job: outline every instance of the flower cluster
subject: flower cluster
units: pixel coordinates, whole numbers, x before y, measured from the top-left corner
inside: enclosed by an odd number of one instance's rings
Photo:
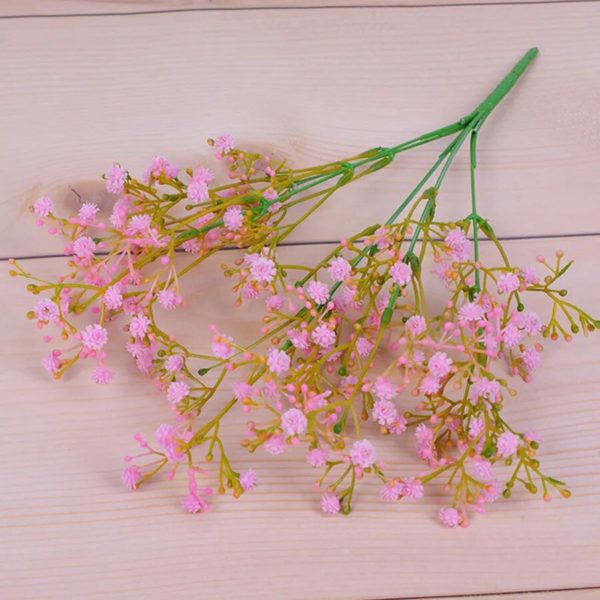
[[[366,477],[378,479],[382,501],[419,501],[430,481],[442,481],[451,499],[438,515],[444,527],[467,526],[473,512],[481,513],[500,496],[509,497],[516,484],[549,500],[553,490],[568,498],[566,484],[543,473],[537,455],[541,440],[534,432],[519,432],[504,419],[503,406],[516,392],[511,382],[516,378],[529,383],[540,366],[544,340],[571,340],[574,334],[594,331],[600,323],[567,299],[559,280],[571,266],[559,250],[551,261],[539,256],[535,267],[514,266],[490,224],[477,213],[474,180],[476,141],[480,127],[536,53],[531,50],[497,89],[468,116],[450,125],[391,148],[376,148],[342,161],[296,171],[268,155],[239,150],[230,135],[209,141],[218,160],[225,162],[230,183],[215,186],[213,173],[203,166],[182,170],[162,157],[155,157],[141,181],[116,163],[105,176],[107,189],[118,196],[108,221],[99,219],[99,207],[85,202],[73,217],[57,217],[50,197],[42,197],[32,206],[39,225],[65,238],[68,272],[55,282],[37,278],[14,261],[12,275],[28,278],[30,292],[43,295],[28,315],[41,327],[55,330],[44,340],[70,342],[66,349],[53,348],[42,363],[57,379],[80,358],[93,360],[92,380],[106,384],[113,376],[107,365],[108,323],[124,316],[127,352],[163,394],[173,420],[157,427],[153,445],[136,433],[140,454],[127,457],[122,483],[132,491],[162,471],[171,479],[183,468],[189,490],[182,504],[190,513],[207,512],[213,485],[199,486],[198,477],[216,477],[217,491],[238,497],[257,486],[257,472],[235,470],[221,436],[221,422],[236,405],[249,416],[241,446],[277,455],[294,446],[305,446],[307,464],[321,472],[316,481],[323,490],[320,507],[326,514],[349,513],[357,484]],[[373,224],[344,239],[315,265],[284,264],[279,258],[279,244],[337,190],[356,179],[385,167],[400,151],[456,134],[425,176],[383,225]],[[240,344],[214,324],[210,329],[210,354],[197,354],[159,326],[161,311],[172,311],[184,305],[179,280],[202,264],[206,258],[227,245],[244,249],[244,256],[221,268],[232,283],[235,305],[258,301],[265,308],[254,343]],[[442,182],[462,143],[471,136],[471,213],[453,223],[434,220]],[[423,464],[419,474],[391,473],[378,454],[378,436],[414,435],[414,451]],[[497,249],[498,263],[484,264],[478,255],[481,235]],[[219,395],[226,380],[234,392],[207,417],[205,407]],[[530,297],[544,297],[549,307],[546,314],[530,310]],[[302,216],[290,217],[289,208],[304,205]]]

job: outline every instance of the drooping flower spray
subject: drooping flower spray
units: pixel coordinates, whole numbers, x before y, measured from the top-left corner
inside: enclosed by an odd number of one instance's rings
[[[235,183],[209,188],[213,174],[203,168],[187,171],[185,184],[176,167],[157,157],[141,183],[116,165],[107,176],[109,190],[120,193],[109,226],[98,222],[95,208],[85,203],[76,218],[54,218],[49,198],[39,199],[33,210],[69,239],[70,274],[55,283],[34,277],[15,264],[15,274],[31,278],[30,291],[51,293],[37,304],[31,316],[41,325],[56,324],[63,338],[76,340],[70,355],[55,349],[45,360],[47,369],[59,375],[77,359],[92,357],[97,363],[93,378],[100,383],[110,379],[104,349],[107,339],[106,322],[125,312],[129,317],[127,346],[141,370],[156,380],[174,414],[174,423],[159,425],[153,445],[137,434],[136,439],[151,462],[127,465],[122,480],[132,490],[164,470],[171,479],[179,468],[187,469],[188,493],[182,505],[191,513],[208,510],[212,486],[199,487],[197,475],[216,478],[218,491],[240,495],[256,486],[258,479],[254,469],[241,473],[233,467],[220,434],[223,419],[236,404],[253,416],[241,445],[253,452],[260,448],[277,455],[291,445],[305,444],[309,465],[322,471],[317,483],[325,490],[320,503],[324,513],[350,512],[356,484],[367,475],[381,480],[381,497],[387,501],[420,499],[428,482],[441,478],[451,495],[449,505],[440,511],[440,521],[447,526],[468,525],[470,511],[484,512],[486,505],[520,485],[549,499],[552,489],[567,497],[566,484],[542,473],[536,454],[540,442],[534,433],[517,431],[502,417],[503,402],[515,393],[509,381],[516,376],[528,382],[540,362],[541,338],[570,340],[572,333],[593,331],[600,323],[566,299],[557,282],[570,266],[558,251],[555,264],[538,258],[545,275],[512,264],[490,224],[478,213],[475,182],[477,138],[483,123],[537,55],[533,48],[475,110],[461,120],[392,148],[376,148],[346,160],[297,171],[267,156],[237,150],[228,136],[212,142]],[[384,225],[373,224],[346,238],[316,265],[283,264],[278,260],[277,246],[339,188],[390,163],[398,153],[443,137],[455,136]],[[176,309],[182,302],[178,281],[220,248],[232,245],[248,249],[244,257],[222,268],[234,284],[235,302],[262,301],[266,310],[256,342],[243,346],[212,325],[212,356],[196,354],[159,327],[156,311]],[[435,211],[445,176],[467,138],[470,146],[470,212],[455,222],[436,222]],[[397,435],[413,428],[417,455],[426,463],[418,478],[388,473],[378,456],[375,434]],[[543,295],[552,306],[547,324],[527,306],[528,296]],[[498,250],[499,263],[489,266],[480,262],[479,242],[483,234]],[[78,330],[67,318],[91,308],[95,321]],[[219,393],[224,380],[233,378],[234,395],[229,400]],[[179,268],[179,248],[198,256]],[[510,466],[508,478],[501,482],[497,466]],[[302,204],[305,212],[294,219],[287,211]],[[435,300],[434,288],[444,289],[445,301]],[[432,270],[440,283],[425,281]],[[207,417],[209,403],[217,408]]]

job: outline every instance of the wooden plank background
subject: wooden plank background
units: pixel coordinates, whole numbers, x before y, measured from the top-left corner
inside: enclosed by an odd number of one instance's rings
[[[329,9],[312,0],[134,2],[9,0],[0,3],[0,163],[2,167],[0,257],[27,256],[28,269],[59,273],[61,247],[33,228],[26,207],[40,193],[51,193],[65,209],[77,205],[71,186],[88,199],[109,203],[97,176],[116,159],[139,173],[156,152],[183,164],[210,161],[202,140],[228,130],[241,141],[274,149],[299,165],[328,160],[371,146],[392,144],[467,114],[530,45],[538,45],[542,53],[528,74],[490,119],[481,135],[479,185],[483,210],[504,237],[515,261],[528,261],[559,246],[577,262],[568,282],[575,296],[600,313],[600,38],[600,2],[428,3],[329,1]],[[125,361],[111,387],[90,387],[87,373],[77,372],[59,384],[50,384],[39,366],[43,345],[23,314],[32,301],[20,285],[4,276],[8,266],[3,262],[0,285],[3,295],[0,384],[0,486],[0,597],[9,599],[170,597],[291,599],[484,597],[553,600],[600,598],[599,337],[576,340],[570,348],[548,347],[542,377],[526,389],[509,409],[515,422],[541,431],[546,469],[572,483],[573,499],[546,504],[523,495],[499,504],[467,530],[447,531],[434,522],[442,491],[433,491],[419,504],[389,507],[377,501],[375,485],[361,489],[356,512],[348,519],[324,519],[317,510],[311,472],[293,452],[276,459],[238,454],[241,464],[258,468],[262,486],[242,500],[217,499],[213,514],[194,519],[180,512],[174,485],[155,485],[135,494],[124,493],[118,482],[121,456],[130,451],[133,431],[149,434],[166,414],[164,402]],[[438,148],[428,147],[401,158],[391,168],[345,190],[296,233],[295,241],[315,243],[284,250],[307,260],[322,255],[330,241],[383,217],[431,162]],[[189,320],[171,323],[185,335],[186,323],[194,322],[200,337],[209,322],[223,322],[228,288],[218,272],[219,256],[200,278],[188,282]],[[463,155],[442,194],[442,215],[460,217],[467,211],[467,161]],[[234,335],[251,327],[252,314],[227,312],[227,324]],[[226,435],[233,445],[244,417],[233,417]]]

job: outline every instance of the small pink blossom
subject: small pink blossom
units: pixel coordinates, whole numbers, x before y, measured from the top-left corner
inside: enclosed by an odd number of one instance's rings
[[[107,288],[107,289],[103,296],[103,302],[108,309],[113,310],[117,310],[122,306],[123,302],[123,297],[119,286],[120,285],[116,284]]]
[[[54,207],[53,202],[50,197],[46,196],[42,196],[35,201],[33,207],[34,213],[38,216],[42,217],[46,217],[54,211]]]
[[[216,149],[219,157],[223,154],[230,152],[235,146],[235,141],[232,135],[228,134],[224,134],[217,137],[214,141],[214,146]]]
[[[72,247],[72,251],[75,256],[83,260],[89,260],[93,258],[96,249],[96,245],[92,238],[88,236],[81,236],[74,241]]]
[[[296,408],[291,408],[282,414],[281,419],[281,426],[285,434],[289,437],[305,433],[307,426],[307,419],[303,412]]]
[[[207,512],[209,509],[209,503],[196,492],[190,492],[182,502],[183,507],[188,513],[194,514],[202,512]]]
[[[453,363],[449,356],[444,352],[437,352],[428,360],[428,368],[431,375],[438,379],[442,379],[451,372]]]
[[[308,285],[307,289],[307,293],[310,298],[318,305],[325,304],[329,299],[329,291],[328,287],[324,283],[316,281],[311,281]]]
[[[447,507],[440,510],[439,515],[440,522],[446,527],[452,528],[456,527],[461,524],[461,519],[459,514],[457,510],[451,507]]]
[[[372,416],[374,420],[380,425],[386,427],[392,426],[398,417],[397,409],[394,403],[390,400],[379,400],[374,403]]]
[[[335,332],[330,329],[327,325],[321,324],[316,327],[312,333],[312,340],[317,344],[323,348],[326,349],[333,345],[336,340],[336,336]]]
[[[336,257],[330,264],[328,268],[328,272],[332,280],[336,282],[342,282],[350,276],[352,272],[352,268],[349,262],[345,259],[341,257]]]
[[[250,261],[250,281],[269,283],[274,279],[276,273],[276,269],[274,261],[264,256],[257,254],[248,256],[254,256]]]
[[[123,470],[121,478],[124,485],[128,490],[133,491],[137,489],[137,486],[143,477],[143,474],[139,467],[135,465],[127,467]]]
[[[497,284],[498,292],[501,293],[509,292],[513,292],[519,289],[520,284],[518,276],[514,273],[510,272],[511,273],[504,273],[499,276]]]
[[[92,373],[92,381],[97,384],[106,384],[110,382],[114,377],[114,373],[104,366],[98,366]]]
[[[37,302],[34,308],[34,313],[37,320],[44,323],[55,322],[59,317],[59,308],[56,303],[48,298],[45,298]]]
[[[402,261],[398,261],[391,267],[389,273],[392,280],[397,284],[403,286],[407,285],[410,281],[412,277],[412,271],[409,265]]]
[[[468,302],[463,305],[459,311],[458,318],[463,321],[469,322],[482,320],[485,314],[484,309],[480,305],[473,302]]]
[[[180,402],[189,395],[190,388],[185,382],[181,381],[175,381],[171,382],[167,390],[167,398],[170,404],[174,405]]]
[[[284,436],[279,434],[271,436],[265,443],[264,446],[267,452],[273,455],[277,455],[282,454],[285,450],[286,446]]]
[[[420,480],[410,477],[400,478],[400,493],[403,498],[410,501],[418,500],[422,498],[424,494],[424,489],[423,485]]]
[[[241,474],[239,479],[240,483],[244,491],[249,491],[255,488],[258,482],[258,478],[256,472],[252,469],[248,469],[247,471]]]
[[[242,209],[238,206],[232,206],[227,208],[223,216],[223,222],[226,228],[230,231],[238,231],[242,227],[244,218]]]
[[[525,368],[529,373],[535,370],[540,366],[541,362],[540,353],[533,349],[526,349],[522,355],[523,364]]]
[[[62,362],[60,358],[61,354],[59,350],[54,350],[49,353],[43,357],[42,361],[42,365],[45,370],[52,374],[57,373],[62,365]]]
[[[427,327],[426,321],[424,317],[420,315],[416,314],[407,319],[406,326],[412,335],[416,337],[425,331]]]
[[[178,372],[183,368],[184,364],[184,360],[182,356],[174,354],[168,356],[165,360],[164,365],[165,369],[170,373],[174,373]]]
[[[391,400],[397,396],[399,391],[397,386],[391,382],[386,377],[378,376],[373,386],[372,390],[375,397],[381,400]]]
[[[81,224],[87,224],[94,221],[96,215],[100,210],[98,206],[94,203],[83,203],[78,212],[78,217]]]
[[[222,334],[215,331],[211,343],[211,349],[215,357],[223,360],[230,358],[234,353],[234,349],[232,345],[233,339],[232,337],[225,334]]]
[[[119,164],[115,164],[109,171],[106,175],[106,188],[108,192],[115,194],[120,194],[124,191],[124,187],[127,176],[126,170],[122,168]]]
[[[81,334],[82,342],[84,347],[91,350],[99,350],[105,346],[108,340],[108,334],[107,330],[98,324],[92,324],[85,327]]]
[[[137,339],[142,339],[146,336],[148,328],[151,322],[149,318],[144,315],[139,315],[133,317],[129,325],[129,331],[132,336]]]
[[[419,389],[422,394],[427,395],[431,395],[437,393],[440,389],[441,385],[439,380],[435,377],[428,375],[422,379]]]
[[[321,508],[324,513],[328,515],[333,515],[339,513],[341,507],[339,499],[336,495],[331,492],[328,492],[322,496],[321,501]]]
[[[195,204],[205,201],[209,199],[209,192],[207,183],[204,181],[192,178],[188,184],[187,193],[188,200]]]
[[[285,373],[289,370],[291,361],[289,355],[284,351],[273,348],[271,348],[268,353],[267,361],[267,365],[270,371],[275,374],[280,375]]]
[[[307,454],[307,462],[311,467],[316,468],[320,468],[325,466],[327,462],[328,458],[328,454],[326,450],[319,448],[312,448]]]
[[[270,187],[263,191],[263,195],[266,200],[272,201],[278,198],[278,192],[272,187]]]
[[[173,310],[180,306],[182,302],[182,298],[178,295],[171,289],[166,289],[164,290],[160,290],[157,294],[158,303],[166,310]]]
[[[353,443],[350,449],[350,458],[353,464],[363,469],[370,467],[374,464],[377,459],[376,451],[372,443],[368,439],[363,439]]]
[[[501,457],[506,458],[512,456],[516,453],[518,448],[520,444],[520,438],[516,435],[511,432],[504,432],[498,437],[497,442],[497,447],[498,453]]]

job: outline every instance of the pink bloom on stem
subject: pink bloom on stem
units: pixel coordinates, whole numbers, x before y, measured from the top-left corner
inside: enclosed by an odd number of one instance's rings
[[[271,436],[265,443],[264,446],[266,451],[273,455],[278,455],[283,453],[286,447],[285,442],[284,436],[279,434]]]
[[[108,334],[107,330],[98,324],[92,324],[85,327],[81,334],[82,342],[84,347],[91,350],[99,350],[106,345],[108,338]]]
[[[464,247],[468,240],[463,230],[459,228],[453,228],[449,230],[444,239],[444,243],[453,250],[460,250]]]
[[[401,495],[401,491],[399,482],[395,480],[390,481],[386,482],[380,491],[380,496],[384,501],[389,502],[393,502],[399,500]]]
[[[95,217],[99,210],[99,207],[94,203],[83,203],[78,212],[78,218],[82,224],[86,224],[93,221]]]
[[[203,167],[199,167],[194,170],[193,179],[207,184],[213,180],[214,176],[211,170]]]
[[[208,200],[209,196],[208,186],[206,182],[192,178],[188,185],[187,192],[187,196],[190,201],[196,204]]]
[[[108,309],[115,310],[119,309],[123,303],[123,297],[119,286],[120,285],[116,284],[109,287],[104,294],[103,298],[103,302]]]
[[[180,402],[189,395],[190,388],[185,382],[181,381],[175,381],[171,382],[167,390],[167,398],[171,405],[174,405]]]
[[[140,214],[134,215],[129,219],[128,225],[126,231],[127,235],[134,236],[141,234],[145,234],[149,232],[151,228],[152,222],[150,215],[146,214]]]
[[[376,451],[372,443],[366,439],[362,439],[353,443],[350,449],[350,458],[352,463],[360,468],[365,469],[373,465],[377,459]]]
[[[426,395],[430,395],[434,394],[438,392],[441,386],[440,381],[435,377],[428,375],[422,379],[419,389],[422,394]]]
[[[323,348],[327,349],[334,344],[336,340],[336,336],[335,332],[330,329],[327,325],[323,324],[317,326],[312,333],[312,340],[317,344]]]
[[[316,468],[320,468],[325,466],[328,458],[328,454],[326,450],[319,448],[314,448],[307,453],[307,462],[311,467]]]
[[[34,313],[37,320],[45,323],[54,322],[58,319],[59,315],[59,308],[57,304],[53,301],[47,298],[37,301],[34,309]]]
[[[256,473],[253,469],[249,469],[240,475],[240,484],[244,491],[249,491],[255,488],[258,482],[258,478]]]
[[[409,265],[402,261],[398,261],[391,267],[389,272],[392,280],[397,284],[403,286],[407,285],[410,281],[412,277],[412,270]]]
[[[386,427],[391,427],[398,418],[398,413],[395,404],[390,400],[379,400],[375,402],[372,415],[374,420],[380,425]]]
[[[510,323],[502,330],[501,338],[507,348],[514,348],[519,345],[523,337],[523,333],[520,331],[516,325]]]
[[[519,313],[516,319],[516,324],[525,331],[528,335],[535,335],[539,333],[542,328],[542,323],[540,317],[536,313],[529,311],[530,312]]]
[[[356,350],[359,356],[363,358],[367,357],[371,352],[374,346],[374,344],[364,336],[359,336],[356,341]]]
[[[171,289],[165,289],[167,290],[162,290],[157,293],[157,298],[159,303],[164,309],[169,310],[173,310],[180,306],[183,299],[178,295]]]
[[[520,438],[516,435],[511,432],[504,432],[498,437],[497,442],[497,447],[498,453],[501,457],[506,458],[512,456],[516,453],[520,443]]]
[[[242,209],[238,206],[232,206],[227,208],[223,216],[223,221],[226,228],[230,231],[238,231],[242,227],[244,218]]]
[[[423,485],[420,480],[410,477],[407,477],[400,479],[400,492],[401,496],[407,500],[418,500],[422,498],[424,494],[424,489]]]
[[[447,507],[440,510],[439,515],[440,522],[446,527],[452,528],[456,527],[460,525],[461,519],[459,514],[457,510],[451,507]]]
[[[34,213],[38,216],[42,217],[46,217],[54,211],[54,207],[53,202],[50,197],[46,196],[42,196],[35,201],[33,207]]]
[[[268,310],[275,310],[275,311],[279,310],[283,307],[285,303],[285,299],[281,296],[277,295],[273,295],[266,298],[265,305]]]
[[[322,496],[320,504],[323,512],[328,515],[333,515],[339,513],[341,507],[340,502],[337,496],[331,492],[328,492]]]
[[[209,509],[209,505],[207,501],[201,497],[198,493],[194,492],[190,492],[182,502],[183,507],[188,513],[195,514],[201,512],[207,512]]]
[[[270,283],[273,279],[276,273],[276,269],[274,261],[262,255],[254,254],[256,255],[250,255],[246,258],[254,257],[248,261],[250,265],[250,280],[259,282]]]
[[[75,256],[83,260],[89,260],[93,258],[96,249],[96,245],[92,238],[88,236],[81,236],[74,241],[72,247],[72,251]]]
[[[127,467],[123,470],[121,478],[123,483],[125,487],[131,491],[136,490],[138,484],[143,477],[143,474],[139,467],[135,465]]]
[[[485,425],[483,417],[476,417],[471,420],[469,427],[469,432],[468,434],[471,439],[475,439],[479,437],[483,433]]]
[[[307,293],[310,298],[318,305],[326,303],[329,299],[329,291],[328,287],[324,283],[316,281],[311,281],[308,285],[307,289]]]
[[[270,371],[278,375],[284,374],[289,370],[291,361],[289,355],[284,351],[273,348],[271,348],[268,353],[267,361],[267,365]]]
[[[224,154],[232,150],[235,145],[235,141],[232,135],[228,134],[224,134],[217,137],[214,141],[214,145],[219,155]]]
[[[49,353],[43,357],[42,361],[42,365],[45,370],[52,374],[57,373],[60,369],[62,362],[60,358],[61,352],[58,350],[54,350]]]
[[[541,361],[540,357],[540,353],[533,349],[526,349],[522,355],[523,364],[525,368],[528,372],[532,372],[540,366]]]
[[[296,408],[291,408],[282,414],[281,419],[281,426],[285,434],[289,437],[305,433],[307,426],[307,419],[303,412]]]
[[[263,195],[266,200],[272,201],[278,198],[279,194],[278,193],[273,187],[270,187],[263,191]]]
[[[309,346],[308,335],[305,329],[301,331],[295,328],[288,331],[288,336],[294,347],[300,350],[306,350]]]
[[[500,396],[501,387],[498,381],[494,380],[490,380],[484,377],[480,378],[474,378],[473,383],[471,397],[472,402],[476,402],[479,397],[483,398],[491,402],[495,402]]]
[[[151,322],[149,318],[143,315],[139,315],[133,317],[129,325],[129,331],[132,336],[137,339],[143,339],[146,335],[149,326]]]
[[[242,401],[248,398],[251,398],[254,392],[253,387],[246,382],[242,381],[239,381],[233,384],[233,392],[235,397],[238,401]]]
[[[330,264],[328,268],[328,272],[332,280],[338,282],[342,282],[350,276],[352,272],[352,268],[349,262],[345,259],[341,257],[336,257]]]
[[[373,393],[378,399],[383,400],[391,400],[398,395],[398,387],[387,379],[386,377],[381,376],[377,378],[375,383],[373,386]]]
[[[170,373],[174,373],[180,371],[184,365],[184,361],[182,355],[169,355],[165,360],[164,365],[165,369]]]
[[[438,379],[443,378],[451,372],[453,362],[445,352],[437,352],[428,360],[428,368],[431,375]]]
[[[484,309],[480,305],[473,302],[468,302],[463,305],[459,311],[458,318],[463,321],[469,322],[482,320],[485,314]]]
[[[520,284],[518,276],[514,273],[510,272],[511,273],[504,273],[499,276],[497,284],[498,292],[500,293],[511,292],[515,291],[519,289]]]
[[[115,164],[109,171],[106,176],[106,189],[111,193],[115,194],[119,194],[123,192],[125,183],[127,176],[126,170],[122,168],[119,164]]]
[[[233,339],[232,337],[225,334],[222,334],[215,331],[211,343],[211,349],[215,357],[221,359],[229,359],[234,353],[234,349],[232,345]]]
[[[97,384],[107,384],[113,379],[114,375],[109,369],[102,365],[96,368],[92,373],[92,381]]]
[[[421,315],[415,314],[407,319],[406,326],[410,332],[413,336],[417,336],[425,331],[427,326],[425,318]]]
[[[157,155],[153,157],[151,164],[146,173],[146,180],[149,181],[151,176],[157,178],[164,173],[169,178],[175,179],[180,171],[179,167],[171,163],[164,157]]]

